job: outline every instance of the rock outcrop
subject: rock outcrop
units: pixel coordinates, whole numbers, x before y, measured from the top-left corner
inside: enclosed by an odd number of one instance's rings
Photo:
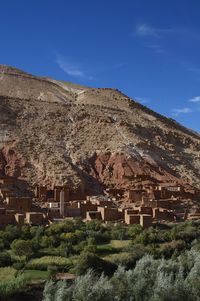
[[[109,89],[96,89],[58,81],[48,78],[37,77],[8,66],[0,66],[0,175],[5,174],[18,177],[30,184],[30,188],[37,184],[51,185],[68,183],[74,189],[95,193],[101,191],[103,185],[109,185],[117,187],[130,186],[136,181],[144,179],[160,181],[187,181],[192,185],[200,188],[200,138],[199,134],[185,128],[174,121],[156,113],[136,102],[117,90]]]

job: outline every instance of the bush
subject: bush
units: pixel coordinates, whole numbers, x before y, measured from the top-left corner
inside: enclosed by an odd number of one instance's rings
[[[96,255],[92,253],[87,252],[83,252],[78,259],[78,260],[76,264],[75,271],[78,275],[82,275],[86,273],[89,269],[92,269],[97,275],[101,275],[101,273],[104,273],[106,275],[112,275],[115,271],[117,268],[117,266],[116,265],[112,263],[102,259]]]
[[[134,240],[141,232],[142,234],[143,229],[142,226],[138,225],[129,225],[127,231],[127,235],[128,233],[129,238]]]
[[[87,236],[89,240],[91,238],[96,240],[94,241],[98,244],[103,244],[108,243],[110,242],[110,238],[109,233],[104,229],[102,229],[98,231],[90,230],[87,231]]]
[[[126,268],[127,269],[134,267],[136,262],[134,258],[133,259],[132,255],[126,252],[123,253],[115,254],[109,256],[108,259],[110,261],[118,266],[122,266]]]
[[[18,256],[25,256],[26,258],[30,258],[33,252],[33,245],[31,241],[21,240],[22,239],[17,239],[13,241],[11,245],[11,248],[14,254]]]
[[[116,225],[112,227],[111,232],[111,239],[116,240],[125,240],[129,238],[128,231],[127,232],[128,228],[126,225],[124,225],[119,223],[117,224]]]
[[[171,258],[172,255],[179,255],[181,251],[185,250],[186,246],[186,244],[183,240],[180,240],[176,241],[172,241],[168,243],[163,244],[160,248],[160,255],[164,256],[166,258]]]
[[[114,254],[110,256],[110,260],[114,263],[119,266],[123,266],[127,269],[131,269],[134,268],[138,260],[142,258],[143,257],[145,253],[144,250],[143,250],[136,246],[134,251],[133,249],[131,253],[129,253],[125,252],[117,254]]]
[[[7,297],[15,294],[15,293],[23,291],[26,286],[28,283],[30,279],[24,274],[21,275],[8,281],[4,281],[0,282],[0,297]]]
[[[71,287],[66,281],[61,281],[55,282],[51,281],[46,283],[43,294],[43,301],[52,301],[56,300],[65,301],[109,301],[114,301],[112,297],[112,287],[107,278],[102,276],[100,278],[96,278],[96,275],[90,270],[83,276],[78,276],[74,283]]]

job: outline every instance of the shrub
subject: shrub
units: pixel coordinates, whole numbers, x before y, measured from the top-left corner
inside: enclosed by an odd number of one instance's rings
[[[18,292],[23,291],[26,286],[27,285],[29,281],[29,277],[28,277],[24,274],[21,275],[8,281],[4,281],[0,282],[0,296],[3,297],[7,297],[12,295]]]
[[[115,254],[111,255],[110,258],[111,262],[115,263],[116,265],[126,267],[124,268],[129,269],[134,268],[137,262],[142,256],[138,255],[140,254],[136,254],[124,252],[123,253]]]
[[[72,301],[73,288],[65,281],[61,281],[55,282],[51,279],[50,281],[46,282],[43,293],[43,301],[53,301],[57,300],[62,301]]]
[[[102,276],[98,279],[96,276],[90,269],[84,276],[79,276],[75,281],[75,283],[71,286],[64,281],[52,282],[54,281],[47,282],[44,289],[43,297],[43,301],[55,301],[53,300],[67,301],[114,301],[112,295],[112,286],[106,277]]]
[[[115,271],[117,268],[117,266],[116,265],[112,263],[102,259],[96,255],[92,253],[87,252],[83,252],[78,259],[77,263],[76,264],[75,271],[78,275],[82,275],[86,273],[88,271],[86,270],[92,269],[96,274],[101,275],[101,273],[104,273],[106,275],[112,275]]]
[[[112,286],[109,282],[107,278],[101,275],[99,278],[96,278],[95,274],[90,270],[83,276],[78,277],[75,281],[74,288],[72,296],[72,300],[87,301],[109,301],[113,300],[112,293]]]
[[[119,223],[117,224],[116,225],[112,227],[111,232],[111,239],[118,240],[124,240],[129,238],[129,237],[127,229],[128,229],[126,225],[120,224]]]
[[[33,245],[31,241],[21,240],[22,239],[17,239],[13,241],[11,245],[11,248],[14,254],[18,256],[25,256],[26,258],[30,258],[32,254],[33,250]]]
[[[129,225],[127,231],[128,236],[132,239],[135,239],[141,232],[142,234],[143,229],[142,226],[138,225]]]
[[[174,254],[177,256],[181,251],[185,249],[186,245],[184,241],[183,240],[179,240],[177,241],[172,241],[168,243],[163,244],[160,248],[160,255],[164,256],[166,258],[172,258],[170,257]]]

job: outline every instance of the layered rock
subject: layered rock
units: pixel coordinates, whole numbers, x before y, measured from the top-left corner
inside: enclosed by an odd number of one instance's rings
[[[146,175],[150,180],[165,181],[189,181],[192,185],[200,187],[199,179],[200,175],[200,136],[196,133],[185,128],[174,121],[158,114],[132,100],[117,90],[109,89],[95,89],[45,78],[30,75],[11,67],[0,66],[0,173],[15,176],[28,182],[32,188],[35,184],[43,184],[48,185],[68,183],[74,189],[84,190],[94,193],[101,191],[103,185],[111,185],[116,187],[131,186],[140,175]]]

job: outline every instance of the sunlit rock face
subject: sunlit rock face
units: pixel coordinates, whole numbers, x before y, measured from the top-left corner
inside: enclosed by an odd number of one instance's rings
[[[39,183],[48,185],[68,183],[74,189],[85,190],[92,193],[101,192],[103,184],[118,187],[125,187],[132,186],[142,175],[152,180],[167,181],[188,181],[192,185],[200,187],[200,135],[154,112],[134,101],[117,90],[109,89],[96,89],[46,78],[37,77],[8,66],[0,66],[0,173],[18,177],[29,182],[30,188]]]

